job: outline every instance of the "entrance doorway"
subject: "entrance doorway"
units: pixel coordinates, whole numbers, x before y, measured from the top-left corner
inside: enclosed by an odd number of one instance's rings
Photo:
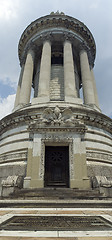
[[[46,146],[45,149],[45,187],[69,187],[69,147],[67,146]]]

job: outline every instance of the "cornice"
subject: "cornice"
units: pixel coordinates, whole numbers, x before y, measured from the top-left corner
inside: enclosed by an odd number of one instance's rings
[[[41,109],[34,108],[16,112],[13,113],[0,120],[0,134],[1,134],[16,127],[23,125],[25,125],[29,128],[26,130],[30,131],[30,129],[34,129],[34,132],[37,127],[38,127],[44,131],[51,128],[55,130],[55,128],[60,131],[68,128],[68,131],[72,131],[73,129],[77,129],[77,131],[82,127],[83,130],[86,131],[86,127],[89,126],[98,127],[96,128],[102,129],[112,134],[112,120],[108,117],[98,112],[80,108],[59,108],[61,114],[61,118],[57,119],[53,118],[54,114],[55,108],[50,108],[51,112],[47,115],[45,114],[48,109],[48,108],[43,107],[45,108]],[[66,119],[66,112],[68,111],[67,116],[68,116]]]
[[[31,23],[24,31],[21,37],[19,42],[18,49],[19,59],[21,60],[22,55],[27,43],[32,39],[32,37],[43,30],[48,30],[51,28],[56,28],[58,29],[59,27],[63,28],[69,32],[71,31],[76,34],[83,38],[87,45],[90,50],[93,57],[95,60],[96,51],[96,47],[94,39],[90,31],[89,30],[83,23],[76,19],[72,17],[66,15],[58,14],[52,14],[40,18]],[[51,32],[52,34],[52,31]]]

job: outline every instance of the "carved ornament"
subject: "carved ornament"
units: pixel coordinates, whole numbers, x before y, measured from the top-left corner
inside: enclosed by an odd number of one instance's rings
[[[70,129],[76,129],[76,123],[83,123],[83,124],[99,128],[103,129],[112,134],[112,120],[110,119],[106,116],[98,112],[91,112],[86,109],[87,110],[80,109],[80,111],[74,108],[73,112],[72,110],[71,112],[71,108],[66,108],[62,110],[60,110],[60,111],[63,116],[65,112],[65,109],[69,109],[70,111],[68,112],[72,115],[69,115],[68,122],[71,120],[71,116],[73,116],[72,121],[72,127],[68,129],[68,128],[66,127],[68,126],[67,123],[66,119],[64,117],[63,129],[61,124],[61,131],[65,131],[66,130],[70,131]],[[43,128],[44,126],[45,128],[50,126],[50,120],[48,120],[48,123],[41,122],[41,117],[43,120],[43,116],[48,108],[46,108],[43,113],[44,114],[38,113],[33,109],[25,111],[21,111],[15,112],[7,116],[0,120],[0,132],[1,134],[6,131],[13,128],[18,126],[22,124],[29,126],[28,130],[29,129],[36,129],[43,124]],[[53,130],[54,132],[56,128],[56,132],[57,130],[56,125],[55,123]],[[53,110],[51,108],[51,114]],[[45,120],[46,122],[46,118],[44,118]],[[73,122],[74,120],[74,124],[73,126]],[[79,129],[81,128],[77,128],[77,130]],[[59,125],[58,128],[59,130]]]
[[[55,128],[57,131],[58,129],[59,128],[65,128],[65,130],[68,130],[67,127],[74,128],[76,131],[81,132],[85,132],[86,130],[86,128],[83,122],[83,121],[75,119],[73,113],[70,108],[64,108],[66,109],[62,110],[57,106],[52,110],[51,108],[46,108],[43,112],[40,118],[33,120],[29,125],[29,129],[31,130],[35,129],[35,130],[40,128],[44,128],[45,127],[50,129]]]

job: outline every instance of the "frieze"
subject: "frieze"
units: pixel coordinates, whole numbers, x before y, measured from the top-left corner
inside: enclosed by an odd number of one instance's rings
[[[40,118],[39,120],[39,118],[32,121],[31,122],[29,125],[28,129],[31,131],[35,130],[40,131],[38,130],[46,127],[46,130],[55,129],[57,132],[58,128],[60,131],[63,127],[65,131],[69,131],[69,128],[73,128],[75,132],[85,132],[87,129],[82,120],[78,120],[74,117],[73,112],[68,108],[63,109],[65,110],[60,110],[60,109],[57,105],[53,110],[50,108],[46,108],[43,112]]]
[[[93,37],[91,33],[85,25],[81,22],[76,19],[73,18],[65,15],[59,14],[57,15],[49,15],[36,20],[32,24],[27,27],[21,37],[19,44],[19,56],[21,60],[22,53],[24,48],[26,44],[32,36],[36,35],[35,34],[43,29],[47,28],[47,29],[51,27],[58,27],[58,26],[66,28],[73,31],[73,32],[77,32],[83,39],[85,39],[91,49],[92,52],[95,59],[95,54],[96,50],[95,43]]]
[[[54,133],[49,134],[51,133],[47,133],[43,134],[43,136],[42,141],[45,142],[56,142],[63,143],[61,142],[66,143],[68,142],[69,143],[73,141],[73,136],[71,135],[66,134],[68,135],[63,134],[65,135]]]
[[[38,129],[38,125],[41,118],[41,116],[43,116],[44,115],[39,113],[34,109],[29,110],[15,112],[7,116],[0,120],[0,132],[1,134],[6,131],[10,129],[10,130],[17,126],[24,125],[28,126],[28,130],[32,131],[35,130],[37,131]],[[87,110],[86,111],[82,109],[81,108],[80,112],[78,108],[79,113],[74,107],[72,113],[74,117],[74,121],[76,124],[75,120],[79,122],[81,121],[83,124],[99,128],[106,130],[108,132],[112,133],[112,120],[110,119],[106,116],[98,112],[93,112],[93,113]],[[68,124],[66,121],[66,124],[64,123],[65,126],[61,127],[59,125],[57,129],[54,125],[54,128],[51,129],[54,131],[56,130],[61,131],[72,131],[73,129],[79,131],[83,131],[83,126],[82,128],[78,127],[77,128],[73,126],[73,121],[71,124],[72,126],[67,128],[67,125],[65,125]],[[49,129],[50,124],[47,123],[47,126],[44,122],[41,131],[43,128],[43,131]],[[66,109],[64,109],[60,111],[63,116],[62,112]],[[84,130],[85,132],[85,128],[84,126]],[[68,121],[69,122],[69,118]]]
[[[62,40],[64,42],[65,40],[69,40],[74,46],[76,40],[78,40],[79,44],[78,49],[79,47],[79,52],[82,48],[83,51],[83,49],[87,51],[88,56],[90,64],[92,67],[94,64],[94,55],[92,51],[91,53],[91,49],[92,48],[88,47],[87,42],[82,39],[82,37],[75,32],[71,32],[71,33],[66,30],[63,31],[59,29],[57,30],[54,29],[53,31],[49,30],[48,29],[46,33],[46,31],[41,34],[42,33],[36,33],[32,39],[32,40],[27,43],[26,44],[23,51],[22,55],[20,59],[20,61],[21,67],[25,62],[26,56],[29,49],[33,49],[34,50],[36,55],[37,55],[37,48],[39,48],[39,44],[37,43],[43,42],[47,40],[49,40],[51,42],[55,40],[55,34],[57,40],[57,33],[59,36],[58,38]],[[36,43],[36,44],[34,43],[35,41]]]
[[[92,160],[96,159],[98,161],[104,161],[111,162],[112,164],[112,155],[103,153],[100,153],[96,152],[98,153],[92,152],[87,152],[86,155],[88,159],[94,159]]]
[[[0,156],[0,163],[10,162],[11,160],[11,162],[19,160],[20,161],[26,160],[27,158],[27,152],[21,152],[23,153],[19,152],[21,153],[13,153],[9,154],[11,153],[5,154]]]

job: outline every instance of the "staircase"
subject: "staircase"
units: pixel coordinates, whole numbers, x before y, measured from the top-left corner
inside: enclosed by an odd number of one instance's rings
[[[14,198],[27,199],[37,199],[35,200],[42,199],[46,199],[46,200],[50,199],[54,200],[63,199],[98,199],[102,198],[102,196],[97,189],[93,190],[81,190],[77,189],[63,188],[43,188],[39,189],[21,189],[16,191],[12,194],[9,196],[14,199]]]

